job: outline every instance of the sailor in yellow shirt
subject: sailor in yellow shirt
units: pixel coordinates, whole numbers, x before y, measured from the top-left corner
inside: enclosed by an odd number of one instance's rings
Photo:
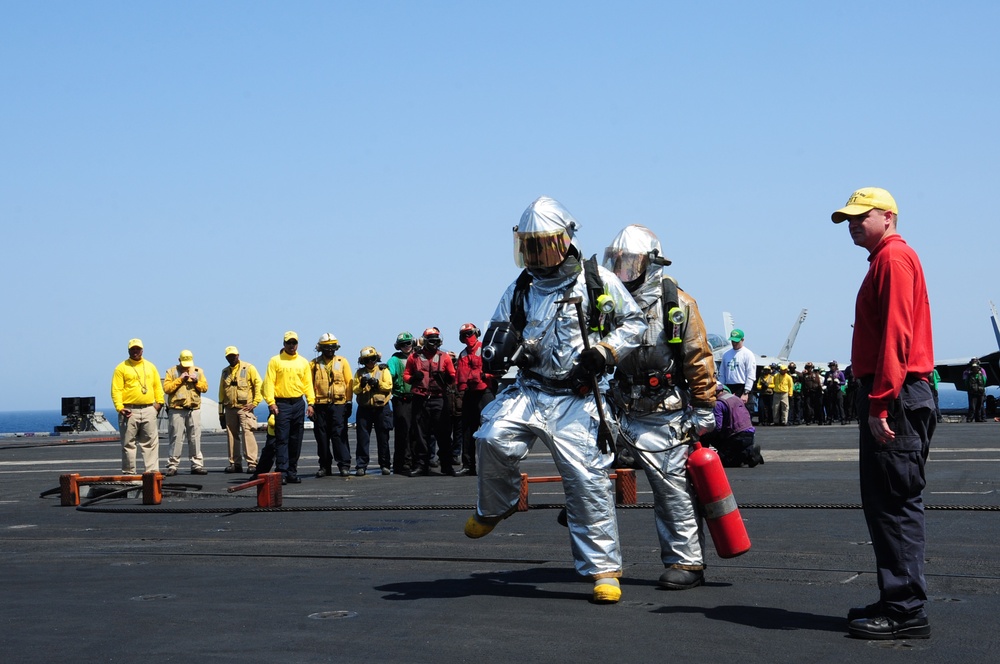
[[[118,365],[114,371],[111,389],[111,395],[114,407],[119,415],[119,429],[122,446],[122,474],[136,475],[136,455],[137,445],[141,448],[145,472],[159,472],[157,415],[164,402],[164,393],[157,369],[151,362],[143,359],[143,343],[139,338],[132,338],[128,343],[129,358]]]
[[[393,384],[392,375],[386,364],[381,363],[381,356],[373,346],[367,346],[360,351],[358,362],[360,366],[354,377],[354,393],[357,397],[358,407],[355,431],[357,440],[356,451],[356,476],[362,476],[366,474],[369,458],[371,429],[374,427],[376,434],[378,463],[383,476],[388,476],[391,472],[391,461],[389,443],[390,417],[389,406]]]
[[[297,353],[298,335],[293,331],[287,331],[284,336],[283,348],[279,355],[272,357],[268,364],[262,388],[263,399],[268,403],[270,412],[275,416],[275,449],[276,471],[283,473],[283,482],[300,483],[297,467],[303,436],[305,415],[313,419],[313,405],[315,401],[309,362]],[[304,396],[308,405],[303,403]]]
[[[229,463],[224,473],[242,473],[242,459],[246,461],[247,471],[252,474],[256,471],[258,448],[254,432],[258,423],[253,409],[263,400],[262,391],[262,380],[254,365],[240,360],[239,351],[235,346],[228,346],[225,350],[225,356],[229,365],[222,372],[219,389],[219,398],[220,426],[227,431]]]
[[[773,411],[774,391],[773,380],[774,378],[771,367],[765,366],[760,369],[761,373],[756,383],[756,390],[758,398],[757,407],[758,424],[762,426],[769,426],[773,424]]]
[[[773,379],[773,387],[774,391],[773,404],[774,423],[780,426],[786,426],[788,422],[789,406],[791,396],[794,391],[794,380],[790,373],[786,365],[781,365],[778,372]]]
[[[187,439],[192,475],[207,475],[200,446],[201,426],[201,395],[209,390],[203,369],[194,366],[193,355],[190,350],[181,350],[177,365],[168,369],[164,380],[163,389],[167,396],[168,418],[170,442],[170,452],[165,476],[176,475],[185,438]]]
[[[335,460],[341,476],[349,475],[351,460],[350,445],[348,435],[348,421],[353,405],[354,379],[350,363],[346,358],[336,354],[340,347],[338,340],[332,333],[323,333],[314,349],[321,355],[310,362],[313,385],[316,397],[314,428],[319,466],[316,476],[320,477],[332,475],[332,465]]]

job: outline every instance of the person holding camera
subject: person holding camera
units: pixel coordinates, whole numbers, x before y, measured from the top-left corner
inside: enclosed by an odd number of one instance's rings
[[[176,475],[185,438],[187,440],[192,475],[207,475],[201,450],[201,395],[209,390],[204,371],[193,364],[193,353],[189,350],[182,350],[177,365],[168,369],[162,386],[167,400],[170,445],[170,454],[165,475],[170,476]]]
[[[456,367],[457,375],[457,388],[462,404],[461,414],[462,424],[462,459],[464,467],[469,475],[477,475],[475,440],[475,432],[481,424],[481,414],[486,405],[494,399],[496,378],[483,370],[481,332],[474,323],[467,323],[460,326],[459,339],[465,346],[459,354]]]
[[[391,472],[391,461],[389,445],[389,415],[388,410],[393,384],[392,376],[386,364],[381,363],[381,356],[373,346],[366,346],[360,352],[358,361],[361,366],[356,370],[353,389],[358,405],[356,420],[356,476],[364,476],[369,462],[370,435],[374,427],[376,435],[378,463],[383,476],[388,476]]]

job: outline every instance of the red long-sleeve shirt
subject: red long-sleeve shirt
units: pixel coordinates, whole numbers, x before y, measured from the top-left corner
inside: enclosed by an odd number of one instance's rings
[[[852,366],[855,377],[872,379],[869,416],[886,417],[888,402],[898,396],[907,377],[925,379],[934,369],[931,319],[928,296],[922,267],[916,254],[899,235],[891,235],[881,240],[869,257],[870,266],[858,292],[852,347]]]
[[[467,390],[483,391],[489,388],[492,380],[492,375],[484,373],[481,353],[482,343],[476,339],[475,344],[462,350],[458,358],[456,367],[457,379],[457,389],[461,392]]]

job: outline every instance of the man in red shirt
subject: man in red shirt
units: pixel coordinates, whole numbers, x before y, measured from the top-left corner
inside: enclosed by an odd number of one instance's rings
[[[456,367],[458,392],[462,401],[462,457],[465,474],[477,475],[475,431],[481,426],[481,414],[486,405],[493,400],[495,379],[491,374],[483,372],[482,345],[479,328],[474,323],[466,323],[460,327],[459,339],[465,346],[459,355]]]
[[[922,267],[916,254],[897,232],[898,205],[884,188],[862,188],[852,194],[846,206],[832,213],[833,223],[847,222],[853,242],[869,251],[869,269],[858,292],[852,347],[853,371],[860,385],[857,395],[857,409],[860,425],[860,483],[863,509],[875,552],[880,599],[875,603],[848,611],[849,634],[858,639],[930,638],[930,627],[924,608],[927,596],[924,574],[924,508],[921,494],[925,484],[925,464],[936,423],[933,397],[928,379],[933,369],[933,349],[929,303]]]

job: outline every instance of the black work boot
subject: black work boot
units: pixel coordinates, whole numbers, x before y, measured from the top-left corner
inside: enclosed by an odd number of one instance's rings
[[[669,567],[659,578],[658,585],[662,588],[670,590],[687,590],[704,584],[704,574],[703,570],[687,570],[674,567]]]

